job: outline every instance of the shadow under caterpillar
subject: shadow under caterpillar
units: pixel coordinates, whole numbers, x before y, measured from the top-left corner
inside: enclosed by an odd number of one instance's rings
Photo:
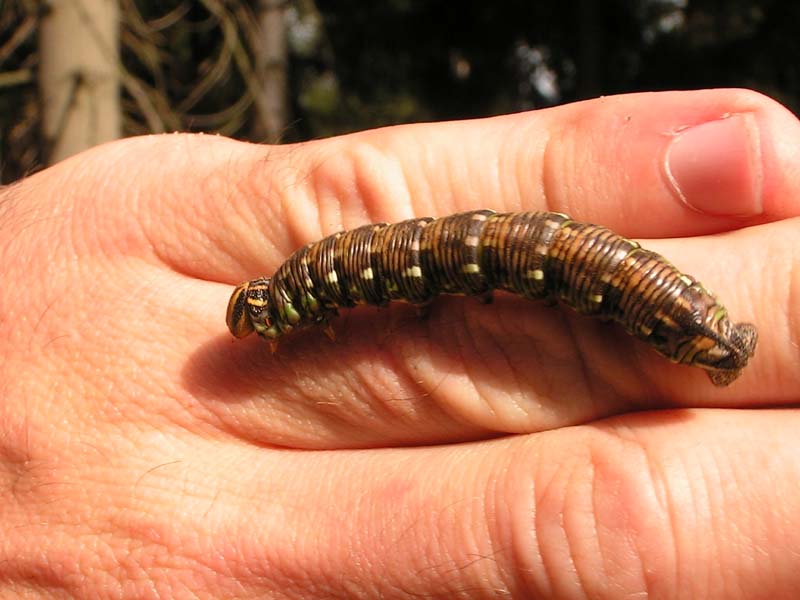
[[[291,330],[319,324],[330,334],[329,320],[338,309],[363,304],[382,306],[391,301],[403,301],[423,307],[440,294],[470,295],[489,301],[493,289],[505,290],[530,299],[557,299],[579,312],[617,322],[671,361],[705,369],[714,385],[725,386],[735,380],[754,353],[758,335],[754,325],[730,321],[723,305],[695,279],[682,273],[661,256],[602,227],[574,221],[564,214],[551,212],[496,213],[490,210],[478,210],[436,219],[424,216],[394,224],[372,224],[332,235],[295,251],[271,277],[262,277],[240,284],[233,292],[227,309],[227,325],[234,336],[241,339],[254,331],[272,342]]]

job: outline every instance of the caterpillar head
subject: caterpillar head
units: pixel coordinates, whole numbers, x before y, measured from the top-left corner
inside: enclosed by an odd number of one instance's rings
[[[267,332],[274,330],[270,321],[269,312],[269,288],[270,278],[265,277],[242,283],[235,288],[229,301],[226,316],[226,322],[229,329],[236,338],[243,338],[256,331],[263,335]]]

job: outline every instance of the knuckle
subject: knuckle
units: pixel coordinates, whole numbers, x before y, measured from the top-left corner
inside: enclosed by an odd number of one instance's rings
[[[646,453],[641,446],[606,429],[584,427],[558,432],[558,443],[551,443],[555,434],[544,434],[531,439],[538,440],[524,450],[525,459],[515,462],[521,467],[510,472],[515,498],[506,528],[512,532],[513,561],[520,578],[519,585],[535,596],[611,598],[626,595],[654,593],[657,589],[670,590],[675,569],[674,533],[669,508]],[[538,468],[530,471],[531,457]]]

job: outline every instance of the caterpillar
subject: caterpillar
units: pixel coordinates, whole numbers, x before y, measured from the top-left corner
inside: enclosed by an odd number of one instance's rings
[[[423,308],[439,294],[470,295],[489,301],[493,290],[503,290],[531,299],[557,299],[581,313],[617,322],[630,334],[642,340],[671,361],[703,368],[716,386],[726,386],[736,379],[754,353],[758,337],[754,324],[731,322],[723,305],[695,279],[679,271],[663,257],[601,226],[574,221],[564,214],[552,212],[496,213],[490,210],[477,210],[435,219],[426,216],[393,224],[371,224],[330,236],[299,249],[280,266],[272,277],[261,277],[238,285],[232,294],[227,311],[227,326],[237,339],[255,332],[275,344],[281,335],[306,326],[321,325],[330,331],[329,320],[339,309],[362,304],[382,306],[391,301],[404,301]]]

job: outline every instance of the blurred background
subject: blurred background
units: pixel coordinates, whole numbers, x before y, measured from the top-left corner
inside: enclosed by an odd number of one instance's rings
[[[728,86],[750,87],[778,99],[797,114],[800,109],[800,3],[796,0],[509,0],[501,1],[393,0],[0,0],[0,182],[8,183],[85,148],[115,138],[152,132],[187,131],[216,132],[242,139],[271,143],[299,141],[389,124],[484,116],[531,109],[602,95],[633,91]]]

